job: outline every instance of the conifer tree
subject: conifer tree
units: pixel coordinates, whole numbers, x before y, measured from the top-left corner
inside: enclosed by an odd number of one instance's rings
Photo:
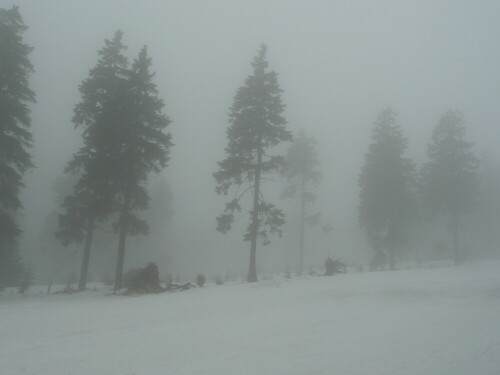
[[[313,214],[308,211],[308,207],[316,200],[316,196],[312,190],[319,182],[322,176],[321,172],[318,170],[319,162],[316,147],[317,142],[314,138],[306,136],[302,129],[288,150],[287,157],[287,162],[288,166],[286,176],[289,184],[282,195],[284,197],[293,197],[298,196],[300,203],[299,264],[299,274],[302,274],[304,266],[304,249],[305,223],[315,224],[319,220],[320,213]]]
[[[170,149],[172,145],[170,133],[164,133],[171,120],[163,113],[164,102],[158,95],[158,91],[153,80],[154,74],[151,70],[151,59],[148,55],[147,48],[143,47],[128,73],[128,85],[126,102],[123,111],[126,116],[124,121],[116,124],[116,141],[119,146],[112,157],[117,161],[113,176],[116,189],[115,200],[117,204],[118,220],[115,227],[119,233],[118,253],[115,277],[115,290],[122,288],[123,284],[123,269],[125,254],[126,236],[131,235],[144,234],[148,233],[148,223],[140,217],[140,213],[146,210],[149,206],[150,197],[147,188],[148,177],[151,172],[157,173],[167,166]]]
[[[285,221],[283,212],[273,204],[265,202],[262,190],[263,176],[282,173],[286,163],[284,156],[271,154],[272,149],[282,142],[292,141],[292,133],[286,129],[286,121],[283,114],[285,106],[282,101],[280,88],[277,79],[277,73],[269,70],[266,58],[267,46],[262,43],[252,63],[253,73],[245,79],[245,84],[237,90],[229,115],[229,127],[227,131],[228,142],[225,160],[218,162],[219,170],[213,174],[217,183],[216,190],[217,194],[227,195],[231,189],[235,190],[233,198],[226,204],[224,213],[217,218],[217,229],[223,233],[230,230],[234,221],[234,212],[243,210],[240,203],[247,192],[253,191],[253,203],[250,212],[250,222],[243,240],[251,242],[249,271],[247,282],[257,282],[256,261],[257,240],[259,236],[265,245],[269,243],[269,234],[277,233],[281,235],[281,227]]]
[[[33,49],[23,41],[23,34],[27,28],[24,23],[17,7],[13,7],[9,9],[0,9],[0,287],[15,284],[21,276],[22,270],[19,253],[18,242],[21,231],[16,221],[16,217],[22,207],[19,195],[23,185],[23,175],[33,164],[28,150],[32,145],[32,135],[29,129],[31,124],[30,111],[29,105],[35,102],[35,95],[29,86],[29,78],[34,69],[29,57]]]
[[[473,151],[473,143],[466,141],[466,129],[462,114],[457,111],[448,111],[442,117],[434,129],[431,142],[428,146],[427,154],[429,159],[422,169],[421,178],[421,191],[426,212],[435,215],[441,214],[449,217],[453,236],[454,261],[457,263],[461,261],[459,246],[460,221],[462,217],[470,213],[474,206],[478,191],[478,160]]]
[[[401,127],[396,124],[396,113],[388,108],[379,114],[372,130],[372,141],[365,156],[365,162],[359,178],[360,194],[359,219],[361,227],[365,230],[371,245],[377,253],[387,252],[390,268],[394,269],[396,256],[406,242],[409,226],[416,216],[416,201],[414,189],[415,179],[415,168],[413,162],[405,155],[407,148],[407,141],[402,134]]]
[[[112,175],[116,172],[117,160],[113,156],[118,148],[116,124],[125,121],[124,107],[126,107],[128,71],[127,58],[123,55],[126,48],[122,42],[123,32],[117,31],[111,40],[106,39],[104,47],[98,52],[98,61],[95,67],[91,69],[88,77],[80,84],[81,101],[75,106],[73,120],[75,127],[82,129],[83,146],[75,153],[65,169],[65,173],[78,176],[73,192],[64,199],[62,206],[63,213],[59,215],[59,229],[56,235],[64,245],[85,242],[79,281],[79,290],[85,290],[93,238],[96,222],[109,216],[114,210]]]

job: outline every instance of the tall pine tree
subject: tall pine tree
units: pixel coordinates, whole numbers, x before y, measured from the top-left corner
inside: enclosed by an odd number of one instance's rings
[[[280,173],[286,165],[285,157],[278,155],[273,155],[269,152],[280,143],[293,140],[292,133],[286,129],[286,121],[283,114],[285,106],[281,98],[281,90],[278,84],[277,75],[274,71],[269,71],[266,58],[267,46],[262,43],[252,63],[253,72],[245,81],[244,85],[237,90],[229,115],[228,144],[225,150],[226,158],[218,164],[220,169],[213,174],[217,182],[216,193],[227,195],[231,188],[235,188],[234,196],[226,205],[224,213],[217,218],[218,223],[217,229],[223,233],[230,230],[234,221],[234,213],[241,210],[241,199],[248,192],[253,191],[253,203],[250,212],[250,223],[245,234],[244,239],[251,242],[249,272],[247,278],[248,282],[257,282],[256,261],[257,238],[262,238],[264,245],[269,243],[268,233],[282,233],[280,228],[284,223],[284,213],[273,204],[266,202],[262,193],[263,176]]]
[[[18,240],[21,232],[16,220],[16,216],[22,206],[19,196],[20,191],[23,186],[22,178],[24,173],[33,165],[28,149],[32,146],[32,135],[29,130],[31,124],[30,111],[30,104],[35,102],[35,95],[29,86],[29,78],[34,69],[30,59],[32,48],[23,41],[23,34],[27,28],[24,23],[17,6],[10,9],[0,9],[0,287],[13,284],[18,280],[22,272],[19,255]]]
[[[422,169],[421,176],[421,188],[425,209],[432,215],[442,214],[449,217],[453,236],[454,261],[458,263],[461,259],[459,248],[460,219],[472,211],[478,192],[478,160],[473,151],[473,143],[466,141],[466,129],[462,114],[457,111],[449,111],[442,116],[434,129],[431,142],[428,146],[427,154],[429,159]]]
[[[140,217],[140,213],[146,210],[149,206],[150,197],[146,187],[150,172],[159,172],[167,166],[170,149],[172,145],[170,133],[164,133],[171,121],[163,112],[165,103],[158,95],[158,91],[153,81],[154,74],[151,70],[151,59],[148,55],[147,48],[143,47],[128,73],[128,83],[126,105],[123,110],[126,117],[124,121],[116,124],[116,141],[119,146],[112,157],[117,161],[113,176],[116,189],[115,200],[117,204],[118,216],[116,228],[119,233],[119,239],[117,261],[115,277],[115,290],[122,288],[123,284],[123,270],[125,254],[126,237],[129,235],[144,234],[148,233],[148,223]]]
[[[313,214],[308,211],[308,207],[316,200],[316,196],[312,190],[318,184],[321,179],[322,175],[319,169],[319,162],[316,147],[317,142],[314,138],[306,136],[303,130],[298,135],[288,150],[287,157],[287,162],[288,166],[286,176],[289,183],[283,194],[283,197],[293,197],[298,196],[300,204],[300,220],[299,243],[299,274],[302,274],[304,266],[304,256],[305,226],[306,222],[313,224],[317,222],[320,214],[316,213]]]
[[[78,176],[73,192],[65,198],[61,208],[63,212],[59,217],[59,229],[56,235],[65,245],[74,242],[78,243],[85,242],[79,281],[79,290],[85,289],[96,222],[109,216],[115,208],[113,197],[114,191],[111,177],[117,168],[117,159],[112,157],[120,146],[117,140],[118,130],[116,125],[125,121],[125,113],[128,83],[128,65],[124,52],[126,48],[122,42],[123,32],[117,31],[111,40],[106,39],[104,47],[98,52],[98,61],[95,67],[91,69],[88,77],[80,84],[81,101],[75,106],[73,120],[75,127],[82,129],[83,146],[75,153],[65,169],[66,173]]]
[[[359,218],[360,225],[365,231],[372,246],[376,252],[386,252],[389,258],[389,265],[392,270],[395,266],[395,259],[407,240],[407,233],[410,225],[416,214],[416,201],[414,189],[415,179],[415,167],[412,161],[405,155],[407,148],[407,141],[402,134],[401,127],[396,124],[396,113],[388,108],[379,114],[372,131],[372,141],[365,156],[365,162],[359,178],[360,195]]]

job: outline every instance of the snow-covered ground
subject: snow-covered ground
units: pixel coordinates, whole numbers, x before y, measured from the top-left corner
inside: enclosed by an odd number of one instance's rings
[[[381,374],[444,374],[457,375],[500,374],[500,262],[482,262],[455,267],[341,275],[332,277],[306,277],[289,280],[280,279],[252,284],[212,285],[180,293],[124,297],[107,295],[109,288],[71,295],[30,295],[26,297],[0,295],[0,375],[25,374],[50,375],[80,374],[84,375],[209,374],[362,374],[366,375]]]

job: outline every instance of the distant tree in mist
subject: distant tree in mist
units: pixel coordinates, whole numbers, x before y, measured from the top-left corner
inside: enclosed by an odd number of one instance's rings
[[[73,122],[76,128],[82,128],[83,146],[75,153],[65,169],[66,174],[78,176],[72,192],[62,202],[62,212],[59,216],[59,228],[56,235],[64,245],[85,242],[79,281],[79,290],[85,289],[95,226],[97,221],[107,218],[114,210],[113,198],[114,190],[111,178],[117,167],[117,161],[111,157],[116,153],[116,125],[125,121],[126,94],[128,75],[127,58],[123,55],[126,48],[122,42],[122,32],[118,31],[111,40],[106,39],[104,47],[98,52],[98,62],[90,71],[89,76],[79,86],[81,100],[74,108]]]
[[[241,202],[246,193],[251,191],[253,195],[252,208],[249,212],[250,222],[243,240],[251,242],[248,282],[257,282],[256,261],[257,238],[262,238],[264,246],[269,243],[269,234],[277,233],[281,235],[281,227],[285,221],[284,214],[275,205],[265,201],[262,191],[262,184],[266,175],[280,174],[287,164],[283,156],[270,154],[273,148],[283,142],[292,141],[292,133],[286,129],[286,121],[283,114],[285,106],[282,101],[280,88],[277,79],[277,73],[269,70],[266,58],[267,46],[262,43],[252,63],[253,72],[245,81],[244,85],[238,89],[229,113],[228,144],[226,148],[226,158],[218,164],[220,169],[213,174],[217,183],[216,190],[217,194],[227,195],[232,188],[235,194],[226,205],[224,213],[217,218],[217,229],[224,234],[232,228],[235,213],[242,210]]]
[[[365,156],[365,162],[359,177],[360,194],[359,219],[360,224],[367,234],[370,243],[376,252],[387,252],[390,268],[395,269],[395,258],[406,243],[410,224],[415,219],[417,204],[414,190],[415,178],[415,167],[413,162],[406,156],[407,142],[402,133],[400,126],[396,124],[396,114],[392,109],[388,108],[379,114],[372,130],[371,143]]]
[[[32,135],[29,130],[31,122],[29,105],[35,102],[35,95],[29,86],[29,79],[34,69],[29,57],[33,49],[23,41],[23,34],[27,27],[24,23],[17,7],[7,9],[0,8],[0,287],[15,284],[22,275],[23,269],[20,259],[18,241],[21,231],[16,221],[16,217],[22,207],[19,195],[23,185],[22,179],[25,172],[34,166],[28,149],[32,146]]]
[[[477,198],[478,189],[478,179],[477,170],[479,162],[473,151],[473,143],[466,141],[466,129],[462,114],[457,111],[448,111],[443,115],[433,131],[432,138],[427,151],[428,161],[423,167],[421,173],[421,190],[425,211],[431,215],[443,215],[449,217],[453,236],[454,259],[457,264],[461,259],[459,248],[460,219],[470,213]]]
[[[72,267],[74,252],[68,250],[53,234],[57,232],[59,225],[59,215],[62,209],[62,203],[67,196],[73,191],[78,176],[64,174],[57,177],[51,185],[53,202],[54,207],[45,217],[39,233],[38,241],[38,254],[33,254],[37,268],[37,275],[40,280],[48,281],[53,280],[57,282],[63,282],[63,277],[72,271]]]
[[[281,197],[298,197],[300,203],[299,258],[299,274],[303,274],[304,262],[304,248],[305,226],[306,222],[310,224],[316,224],[319,219],[320,213],[310,213],[308,209],[316,200],[316,196],[312,190],[319,184],[322,174],[319,168],[319,162],[316,147],[317,142],[314,138],[305,136],[304,131],[300,131],[298,136],[294,138],[294,143],[289,147],[286,158],[288,167],[285,175],[289,183]]]

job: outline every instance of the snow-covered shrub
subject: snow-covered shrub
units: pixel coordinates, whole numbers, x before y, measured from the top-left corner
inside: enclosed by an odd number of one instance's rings
[[[129,270],[125,275],[125,285],[128,289],[128,293],[157,293],[161,291],[158,266],[154,262],[150,262],[143,268]]]
[[[326,276],[330,276],[336,273],[346,273],[346,264],[343,263],[338,260],[332,260],[329,256],[325,261],[325,274]]]
[[[196,283],[199,287],[203,287],[206,281],[206,277],[202,274],[198,274],[196,281]]]

